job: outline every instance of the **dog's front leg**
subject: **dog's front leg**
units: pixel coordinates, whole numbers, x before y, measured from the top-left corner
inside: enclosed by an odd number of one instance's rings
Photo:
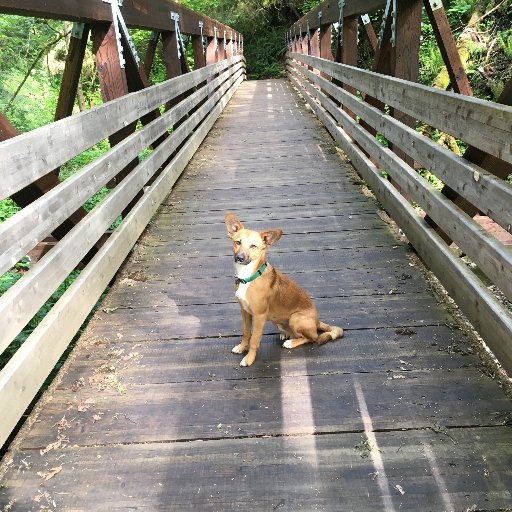
[[[252,315],[249,313],[241,306],[242,326],[242,341],[232,349],[232,353],[241,354],[247,351],[251,334],[252,322]]]
[[[253,315],[253,329],[249,344],[249,351],[247,355],[243,358],[240,364],[242,366],[248,366],[252,365],[256,357],[257,351],[259,349],[260,343],[264,328],[267,317],[267,314],[262,314],[258,315]]]

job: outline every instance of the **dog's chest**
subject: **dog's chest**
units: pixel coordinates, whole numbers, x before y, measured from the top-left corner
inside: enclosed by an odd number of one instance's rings
[[[237,289],[235,294],[241,305],[244,309],[245,310],[250,313],[250,306],[246,294],[247,296],[247,292],[249,285],[249,283],[246,284],[240,283]]]

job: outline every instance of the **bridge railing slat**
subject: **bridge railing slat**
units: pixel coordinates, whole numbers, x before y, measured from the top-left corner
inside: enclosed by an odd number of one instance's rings
[[[88,149],[107,137],[154,110],[167,101],[177,97],[203,82],[210,74],[221,72],[230,65],[228,60],[221,60],[209,69],[203,68],[162,83],[136,93],[132,93],[94,108],[7,140],[0,145],[0,160],[2,167],[2,185],[0,189],[0,200],[9,197],[19,190],[67,162],[75,156]]]
[[[498,283],[505,295],[512,299],[512,251],[497,240],[455,205],[388,148],[384,147],[378,140],[356,123],[352,123],[349,115],[341,109],[323,93],[297,74],[295,76],[314,98],[319,99],[323,107],[332,115],[351,137],[387,171],[395,182],[415,201],[421,206],[428,216],[432,218],[483,271],[494,283]],[[427,138],[361,101],[347,102],[343,100],[350,94],[337,88],[326,80],[298,65],[292,64],[294,68],[337,98],[353,112],[367,122],[380,133],[384,133],[382,129],[388,123],[393,125],[397,133],[406,131],[417,133],[414,142],[421,144]],[[488,204],[500,204],[500,209],[510,215],[512,212],[505,206],[512,204],[512,187],[503,183],[505,200],[500,203],[497,196],[488,191],[484,198]],[[431,154],[437,161],[437,154],[445,151],[440,145],[431,146]],[[370,109],[375,116],[371,121],[367,114]],[[390,141],[395,142],[399,139],[391,137]],[[496,178],[492,181],[500,181]]]
[[[338,80],[383,102],[416,119],[420,119],[429,125],[460,139],[469,144],[512,164],[512,140],[510,133],[512,122],[512,107],[497,104],[487,101],[441,90],[366,70],[302,54],[290,53],[290,57],[305,64],[312,66]]]
[[[112,222],[145,186],[145,192],[68,289],[0,371],[0,408],[2,415],[0,426],[0,443],[4,442],[109,283],[169,191],[245,76],[244,56],[237,56],[164,83],[167,97],[160,85],[154,86],[160,104],[164,104],[181,92],[198,84],[200,88],[131,137],[139,143],[123,142],[110,149],[108,158],[100,157],[98,167],[105,167],[108,160],[114,169],[114,160],[126,151],[125,159],[132,159],[159,137],[161,133],[174,125],[172,133],[160,144],[47,254],[0,298],[0,317],[9,319],[0,335],[0,353],[7,347],[53,292],[79,263]],[[58,222],[57,210],[64,208],[63,218],[102,185],[94,181],[94,163],[80,171],[68,188],[65,181],[24,209],[34,209],[30,215],[24,215],[22,210],[13,217],[23,219],[18,225],[18,238],[30,240],[33,246],[51,227],[47,225],[41,229],[33,225],[34,217],[54,217],[47,212],[55,210],[55,219],[50,224]],[[144,102],[143,106],[137,109],[137,117],[154,108],[152,87],[116,101],[126,106]],[[61,121],[44,128],[49,135],[60,130]],[[86,119],[96,127],[99,118],[82,116],[82,122]],[[4,253],[10,252],[13,259],[13,250],[3,245]],[[104,110],[112,115],[119,109],[118,105],[112,110]],[[12,145],[21,136],[3,143]],[[118,124],[110,124],[111,130],[118,130]],[[51,152],[51,147],[46,147],[44,152]],[[194,75],[190,83],[185,80]],[[86,126],[88,134],[93,129]]]
[[[112,179],[144,149],[148,147],[167,131],[169,127],[174,125],[227,78],[233,72],[231,58],[220,70],[223,74],[197,91],[153,121],[120,142],[103,155],[65,181],[0,225],[0,237],[3,241],[3,247],[0,251],[0,274],[9,269],[39,242],[51,233],[77,210],[93,195]],[[84,128],[92,132],[97,125],[97,119],[88,118]],[[89,120],[94,124],[90,127],[86,124]],[[54,212],[51,216],[45,214],[49,211]]]
[[[473,126],[471,133],[486,126],[499,140],[504,141],[508,129],[508,141],[512,124],[507,125],[512,109],[474,99],[446,93],[381,75],[376,76],[384,81],[380,87],[349,79],[342,73],[349,67],[310,56],[290,53],[287,67],[289,75],[311,107],[352,161],[362,176],[404,232],[420,255],[440,280],[507,370],[512,370],[512,315],[488,289],[486,284],[467,267],[408,201],[381,173],[385,170],[402,191],[418,204],[430,218],[440,226],[508,298],[512,300],[512,250],[485,230],[440,192],[338,105],[333,98],[385,137],[399,149],[425,165],[433,174],[446,180],[449,185],[508,230],[511,222],[512,187],[497,177],[453,154],[414,130],[367,104],[320,75],[320,72],[342,81],[387,103],[394,93],[383,91],[391,84],[399,85],[404,91],[428,92],[428,102],[434,104],[433,98],[439,93],[438,113],[427,112],[426,119],[422,109],[403,105],[395,99],[392,106],[428,123],[450,113],[460,121],[461,117]],[[350,67],[350,76],[368,76],[369,72]],[[476,147],[493,150],[487,139]],[[509,150],[494,150],[503,158]],[[449,109],[443,101],[448,97]],[[450,121],[447,125],[454,126],[456,121]],[[498,120],[491,121],[493,113]]]

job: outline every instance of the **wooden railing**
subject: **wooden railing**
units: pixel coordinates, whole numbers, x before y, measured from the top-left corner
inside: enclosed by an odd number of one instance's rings
[[[4,351],[55,290],[77,266],[114,221],[135,198],[139,199],[73,283],[0,372],[0,442],[5,440],[88,315],[157,209],[245,76],[244,56],[238,55],[107,103],[101,106],[5,141],[0,146],[1,177],[0,199],[10,196],[108,136],[177,98],[184,98],[167,111],[124,139],[104,154],[0,225],[0,274],[7,270],[49,234],[147,148],[155,147],[123,180],[28,272],[0,298],[0,352]]]
[[[510,233],[512,224],[512,185],[436,143],[421,133],[363,100],[365,96],[372,97],[382,104],[457,138],[472,146],[507,163],[512,163],[512,107],[432,88],[309,55],[288,52],[287,69],[291,80],[343,150],[382,204],[406,235],[418,253],[441,282],[508,372],[512,372],[512,316],[505,306],[488,289],[488,283],[481,280],[458,256],[432,227],[433,222],[472,260],[485,275],[508,299],[512,301],[512,247],[501,243],[416,171],[414,162],[418,163]],[[410,202],[415,202],[432,221],[428,221]],[[381,134],[393,149],[388,148],[374,134]],[[390,182],[383,171],[391,178]]]

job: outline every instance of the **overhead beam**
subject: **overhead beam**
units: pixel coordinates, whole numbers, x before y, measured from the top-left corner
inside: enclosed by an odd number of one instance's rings
[[[197,13],[180,4],[167,0],[124,0],[120,9],[126,23],[130,28],[165,31],[174,31],[174,24],[170,18],[170,11],[180,14],[180,29],[184,34],[201,35],[199,21],[203,21],[203,34],[210,37],[214,37],[214,26],[222,34],[225,29],[229,35],[232,29],[208,17]],[[99,0],[94,1],[74,0],[44,0],[0,0],[0,13],[81,22],[92,24],[100,22],[112,22],[112,10],[110,4]]]
[[[339,11],[338,2],[334,0],[326,0],[320,4],[292,25],[292,32],[295,29],[297,35],[306,33],[308,22],[310,30],[317,29],[320,22],[322,25],[326,24],[337,23],[339,19]],[[345,17],[356,16],[374,11],[385,6],[386,0],[347,0],[343,12]],[[321,11],[321,17],[318,16]]]

